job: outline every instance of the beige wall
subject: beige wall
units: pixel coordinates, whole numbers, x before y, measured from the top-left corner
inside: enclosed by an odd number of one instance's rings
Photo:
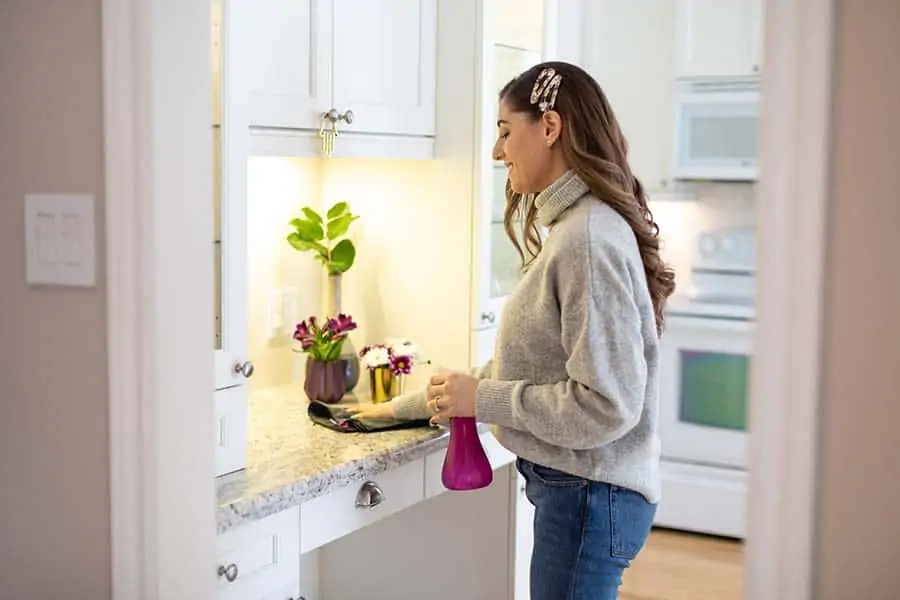
[[[0,5],[0,225],[0,461],[0,599],[37,600],[56,598],[101,600],[110,596],[110,559],[105,292],[102,258],[103,188],[100,0],[1,0]],[[98,194],[99,285],[96,289],[28,288],[24,271],[24,194],[30,192],[85,192]]]
[[[825,388],[820,461],[816,600],[885,600],[900,597],[900,474],[900,384],[896,376],[900,369],[900,325],[897,315],[900,306],[900,75],[897,59],[900,54],[900,3],[895,0],[840,0],[838,5],[833,192],[830,226],[823,384]]]

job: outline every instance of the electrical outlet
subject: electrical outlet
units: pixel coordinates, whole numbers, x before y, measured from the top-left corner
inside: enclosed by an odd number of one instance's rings
[[[274,338],[280,334],[284,324],[284,317],[282,295],[281,290],[273,290],[269,293],[268,316],[268,326],[270,337]]]
[[[282,289],[283,316],[284,322],[289,325],[292,331],[297,322],[300,320],[298,313],[298,292],[297,288],[290,287]]]

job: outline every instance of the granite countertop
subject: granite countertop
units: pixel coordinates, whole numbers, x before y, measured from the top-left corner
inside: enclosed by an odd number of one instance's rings
[[[312,423],[307,414],[308,402],[300,386],[295,384],[252,393],[249,400],[248,465],[246,469],[216,478],[217,509],[216,516],[218,534],[247,522],[262,518],[414,460],[448,445],[447,429],[429,427],[373,433],[340,433]]]

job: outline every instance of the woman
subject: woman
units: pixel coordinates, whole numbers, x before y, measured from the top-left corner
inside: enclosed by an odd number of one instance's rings
[[[412,394],[367,412],[372,417],[389,410],[397,419],[431,417],[436,423],[469,416],[496,426],[498,441],[518,456],[517,465],[527,482],[526,494],[535,507],[534,547],[531,565],[531,599],[616,599],[623,572],[644,545],[650,531],[660,493],[657,423],[658,338],[663,328],[665,300],[674,291],[674,274],[659,257],[658,229],[647,206],[643,189],[628,167],[626,142],[607,100],[597,83],[578,66],[550,61],[527,70],[501,89],[495,157],[508,167],[506,231],[523,261],[524,275],[504,307],[493,359],[479,378],[463,373],[433,375],[425,393]],[[515,218],[524,216],[524,226],[519,235],[512,229]],[[539,227],[550,230],[542,241]]]

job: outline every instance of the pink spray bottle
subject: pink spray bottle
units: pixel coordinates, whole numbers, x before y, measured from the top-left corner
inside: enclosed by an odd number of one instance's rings
[[[442,482],[446,489],[460,491],[473,490],[488,487],[492,483],[493,471],[480,440],[476,420],[471,417],[458,417],[450,419],[450,436],[449,445],[444,461],[442,471]]]
[[[474,490],[486,487],[492,483],[493,471],[480,440],[477,423],[474,417],[458,417],[450,419],[450,434],[449,445],[444,461],[442,471],[442,483],[447,490],[463,491]]]

